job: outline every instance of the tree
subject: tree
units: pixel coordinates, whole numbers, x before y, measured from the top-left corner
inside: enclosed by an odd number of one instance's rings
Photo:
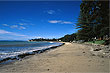
[[[68,34],[63,37],[58,39],[59,40],[66,42],[73,42],[71,41],[76,40],[76,33],[74,33],[70,35]]]
[[[97,38],[102,37],[106,35],[109,35],[108,30],[109,32],[109,2],[107,1],[101,1],[97,0],[95,1],[82,1],[81,5],[80,6],[80,15],[78,19],[77,28],[80,28],[77,35],[79,35],[76,37],[80,40],[84,40],[89,41],[87,40],[92,40],[92,38],[97,37]]]
[[[77,27],[80,28],[78,32],[78,36],[76,37],[80,40],[84,40],[87,41],[87,40],[92,38],[92,36],[93,38],[95,34],[94,33],[93,28],[94,24],[93,24],[91,19],[92,11],[93,8],[92,7],[93,1],[83,1],[80,6],[80,15],[78,19]],[[91,33],[91,34],[90,35],[90,33]]]

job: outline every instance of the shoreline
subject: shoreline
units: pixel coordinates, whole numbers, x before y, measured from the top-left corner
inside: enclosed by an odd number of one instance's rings
[[[59,42],[62,44],[55,46],[51,46],[53,47],[46,48],[39,50],[37,50],[30,52],[23,53],[15,56],[5,58],[1,60],[0,61],[0,65],[3,65],[1,64],[6,62],[7,64],[7,61],[11,60],[13,61],[14,60],[20,60],[27,56],[38,54],[45,52],[45,51],[53,49],[61,46],[65,44],[66,43],[63,43]],[[10,61],[10,62],[11,62],[12,61]]]
[[[101,57],[91,55],[90,51],[91,47],[91,46],[86,45],[82,44],[72,43],[65,42],[65,45],[58,47],[50,51],[45,52],[40,54],[36,54],[32,56],[31,56],[28,58],[24,58],[20,61],[12,62],[14,63],[7,65],[2,66],[4,67],[0,67],[0,71],[1,71],[0,73],[9,72],[15,72],[13,73],[20,72],[30,73],[34,72],[37,73],[35,72],[42,73],[57,73],[55,72],[63,73],[67,72],[72,73],[78,72],[79,73],[108,73],[109,71],[109,59],[105,58],[99,58]]]

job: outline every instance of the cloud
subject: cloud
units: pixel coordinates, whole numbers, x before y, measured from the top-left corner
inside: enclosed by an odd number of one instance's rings
[[[27,28],[23,26],[13,25],[9,27],[12,28],[21,29],[25,29]],[[21,24],[19,25],[23,25],[25,24]]]
[[[14,25],[10,26],[10,28],[17,28],[19,26],[17,25]]]
[[[35,39],[42,38],[44,37],[36,36],[28,36],[25,38],[31,39]]]
[[[65,21],[60,22],[63,24],[73,24],[73,22]]]
[[[54,14],[56,12],[53,10],[48,10],[47,13],[50,14]]]
[[[31,23],[30,19],[31,21],[32,19],[33,18],[30,18],[26,19],[20,19],[20,23],[17,24],[22,25],[34,25],[36,24]]]
[[[21,26],[20,25],[19,29],[27,29],[25,27]]]
[[[61,21],[59,20],[52,20],[47,22],[51,23],[61,23]]]
[[[20,34],[13,32],[8,31],[0,29],[0,40],[25,40],[37,38],[42,38],[38,36],[31,36]]]
[[[7,24],[3,24],[1,25],[6,26],[12,28],[19,28],[19,26],[17,25],[10,25],[10,26]]]
[[[1,24],[4,26],[10,26],[7,24]]]
[[[23,26],[28,25],[36,25],[28,22],[24,22],[26,23],[17,23],[22,26],[25,25]]]
[[[23,26],[34,25],[36,24],[30,23],[32,22],[26,19],[19,19],[22,20],[18,22],[20,23],[12,24],[8,25],[10,24],[2,24],[2,26],[6,26],[8,28],[12,28],[15,29],[13,28],[17,29],[22,30],[20,29],[25,29],[27,28]]]
[[[25,25],[27,24],[21,23],[18,24],[21,25]]]
[[[57,14],[61,13],[62,10],[61,9],[58,9],[54,10],[49,10],[43,11],[51,15],[57,13],[59,13]]]
[[[11,32],[4,30],[0,29],[0,34],[7,34],[17,36],[27,36],[25,35],[20,34],[12,32]]]
[[[55,23],[64,24],[73,24],[73,22],[68,21],[56,20],[51,20],[47,22],[51,23]]]
[[[25,35],[15,33],[11,33],[11,35],[20,36],[27,36]]]
[[[4,30],[0,30],[0,34],[9,34],[12,33]]]

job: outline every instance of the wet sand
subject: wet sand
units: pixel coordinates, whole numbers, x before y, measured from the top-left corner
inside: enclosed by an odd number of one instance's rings
[[[109,68],[109,63],[110,63],[109,59],[105,58],[99,58],[101,57],[91,55],[91,54],[90,50],[91,46],[83,45],[84,44],[70,43],[64,43],[66,44],[62,46],[52,50],[47,51],[43,53],[30,56],[23,59],[22,60],[13,62],[13,63],[1,66],[0,67],[0,73],[4,73],[7,72],[12,73],[10,72],[17,73],[109,73],[110,69]]]

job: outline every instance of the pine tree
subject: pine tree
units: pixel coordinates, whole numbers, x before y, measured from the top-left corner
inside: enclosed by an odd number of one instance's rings
[[[102,37],[106,35],[110,36],[109,35],[109,2],[107,1],[102,1],[96,0],[98,1],[82,1],[81,5],[80,6],[80,15],[78,19],[78,23],[76,24],[78,28],[80,28],[77,35],[79,35],[76,37],[80,40],[84,40],[89,41],[87,40],[92,40],[92,38],[97,37],[97,38]]]

